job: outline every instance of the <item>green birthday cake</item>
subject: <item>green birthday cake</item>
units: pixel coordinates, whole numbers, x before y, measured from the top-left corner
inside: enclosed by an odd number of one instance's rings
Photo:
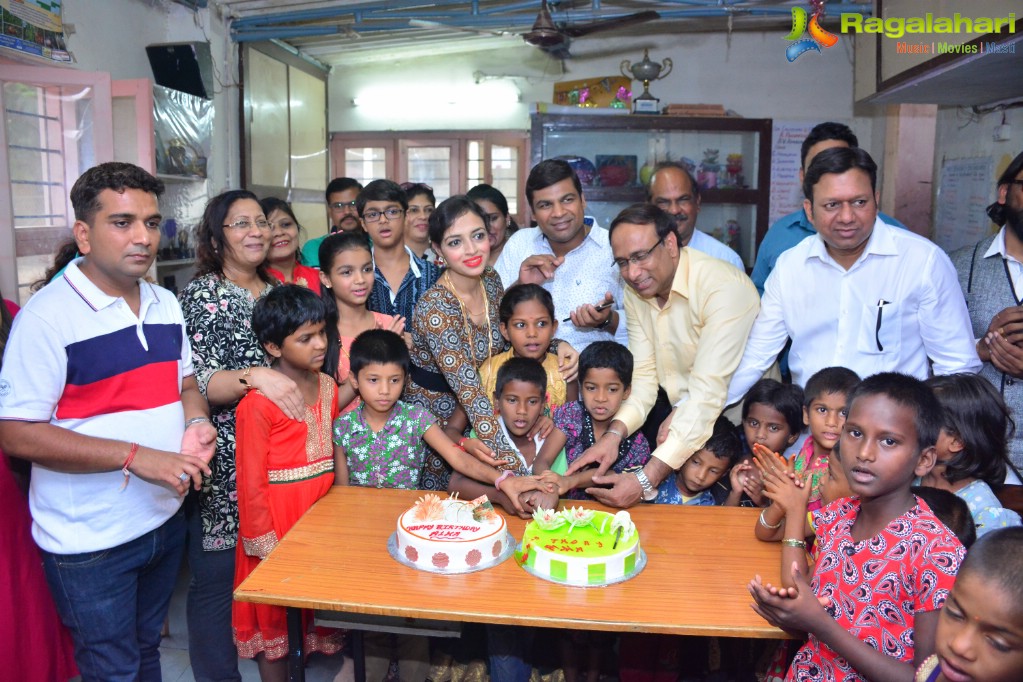
[[[633,577],[642,567],[643,559],[638,534],[628,512],[621,511],[613,515],[607,512],[580,508],[567,508],[560,511],[538,509],[525,529],[521,549],[517,554],[518,563],[534,575],[556,582],[581,586],[598,586],[621,581]]]

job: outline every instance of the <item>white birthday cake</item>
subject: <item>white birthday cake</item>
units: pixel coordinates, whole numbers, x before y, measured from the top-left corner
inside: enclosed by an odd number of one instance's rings
[[[433,572],[458,573],[478,570],[495,564],[506,558],[514,541],[508,532],[504,518],[496,512],[485,496],[469,502],[453,498],[444,499],[433,493],[425,495],[399,517],[395,538],[397,558],[404,563],[420,569]]]
[[[531,573],[550,581],[579,586],[599,586],[622,581],[632,577],[642,569],[645,559],[640,547],[639,536],[628,512],[621,511],[613,515],[607,512],[580,508],[560,510],[538,509],[525,529],[521,549],[516,556],[518,563]]]

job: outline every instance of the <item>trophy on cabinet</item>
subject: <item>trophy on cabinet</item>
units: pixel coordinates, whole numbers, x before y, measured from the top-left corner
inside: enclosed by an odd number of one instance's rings
[[[633,64],[628,60],[623,60],[620,66],[621,74],[642,82],[644,86],[644,92],[633,100],[633,113],[660,114],[660,100],[652,95],[649,91],[649,83],[667,76],[671,71],[673,66],[671,58],[665,58],[661,64],[650,60],[648,50],[644,50],[644,59],[637,63]]]

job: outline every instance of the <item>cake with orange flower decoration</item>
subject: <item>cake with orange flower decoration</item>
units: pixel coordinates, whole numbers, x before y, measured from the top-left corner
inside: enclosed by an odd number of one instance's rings
[[[525,529],[521,549],[516,555],[518,563],[532,574],[556,582],[580,586],[600,586],[625,580],[637,574],[645,564],[645,556],[641,549],[636,527],[627,511],[620,511],[615,514],[578,507],[559,510],[538,509]]]
[[[425,495],[399,517],[394,538],[396,558],[403,563],[426,571],[449,573],[463,573],[492,566],[507,558],[514,546],[514,541],[508,532],[505,519],[494,510],[486,495],[468,502],[454,497],[445,499],[433,493]]]

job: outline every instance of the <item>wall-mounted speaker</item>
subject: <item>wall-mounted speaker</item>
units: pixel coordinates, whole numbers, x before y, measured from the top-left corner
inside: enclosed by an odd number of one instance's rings
[[[190,42],[186,43],[169,43],[148,45],[146,49],[156,84],[208,99],[212,99],[214,91],[213,71],[210,44],[206,42]]]

